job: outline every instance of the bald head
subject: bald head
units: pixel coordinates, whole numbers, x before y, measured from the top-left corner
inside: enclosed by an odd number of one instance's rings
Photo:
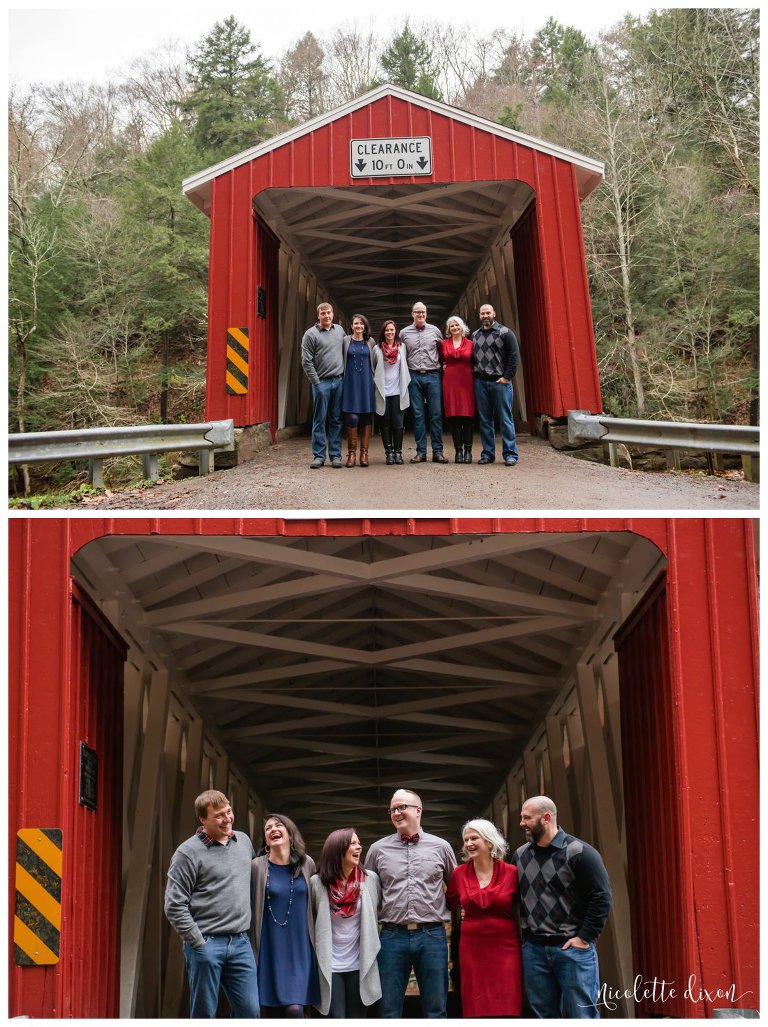
[[[527,841],[532,841],[541,846],[547,846],[558,832],[557,819],[557,810],[554,802],[548,796],[534,796],[524,802],[521,811],[520,826],[524,829]]]
[[[523,805],[523,809],[527,808],[540,814],[549,813],[554,821],[557,822],[557,809],[555,803],[549,797],[541,795],[532,797],[526,800]]]
[[[412,835],[420,830],[422,807],[422,802],[420,796],[412,790],[404,788],[398,788],[393,795],[390,804],[390,814],[393,825],[400,834]]]

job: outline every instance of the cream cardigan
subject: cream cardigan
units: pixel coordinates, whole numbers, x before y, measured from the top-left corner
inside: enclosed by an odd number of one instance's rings
[[[367,870],[365,880],[361,883],[360,962],[359,974],[361,1000],[365,1006],[370,1006],[382,996],[377,960],[377,955],[380,948],[377,913],[380,902],[381,890],[378,875]],[[321,881],[319,875],[314,875],[310,883],[312,905],[315,916],[315,948],[319,970],[321,1001],[316,1007],[324,1016],[330,1008],[332,964],[332,933],[331,914],[327,890]]]

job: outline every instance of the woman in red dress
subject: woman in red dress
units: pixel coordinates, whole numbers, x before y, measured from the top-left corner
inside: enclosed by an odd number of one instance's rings
[[[476,411],[471,363],[473,346],[468,327],[459,316],[451,316],[447,322],[446,329],[448,337],[441,342],[441,360],[443,368],[443,399],[445,416],[450,422],[455,450],[455,463],[472,463],[473,423]]]
[[[446,897],[450,908],[462,907],[463,913],[459,944],[459,957],[462,1009],[464,1018],[491,1017],[520,1017],[522,1009],[522,965],[516,901],[518,896],[518,869],[502,860],[509,846],[498,830],[489,820],[475,819],[466,823],[462,829],[464,862],[455,869],[448,886]]]

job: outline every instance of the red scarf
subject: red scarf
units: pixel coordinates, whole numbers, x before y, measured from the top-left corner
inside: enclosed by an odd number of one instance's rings
[[[381,348],[383,356],[386,362],[392,364],[396,363],[399,349],[399,343],[396,339],[391,345],[387,341],[381,342]]]
[[[330,906],[331,912],[335,915],[347,918],[354,915],[359,901],[361,884],[365,877],[364,871],[360,866],[356,866],[346,881],[339,879],[328,888]]]

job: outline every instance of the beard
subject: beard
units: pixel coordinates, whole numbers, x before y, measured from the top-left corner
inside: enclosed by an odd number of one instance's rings
[[[537,842],[544,836],[544,829],[543,820],[541,818],[529,828],[525,830],[526,840]]]

